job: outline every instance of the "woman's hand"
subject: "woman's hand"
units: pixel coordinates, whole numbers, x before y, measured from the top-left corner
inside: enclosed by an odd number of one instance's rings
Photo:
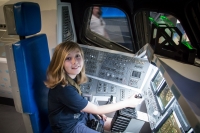
[[[142,103],[143,99],[138,97],[138,94],[135,94],[133,95],[127,99],[129,103],[129,107],[136,107],[137,105]]]
[[[106,121],[107,117],[106,115],[102,114],[100,115],[96,115],[100,118],[98,119],[103,119],[103,121]]]

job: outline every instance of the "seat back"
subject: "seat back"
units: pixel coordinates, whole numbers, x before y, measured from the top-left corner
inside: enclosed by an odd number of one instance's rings
[[[21,101],[22,111],[17,111],[23,114],[21,115],[27,115],[30,122],[32,126],[26,127],[27,131],[30,132],[39,133],[50,132],[49,128],[48,114],[47,105],[48,93],[48,89],[44,84],[46,77],[46,71],[48,66],[50,62],[50,58],[49,53],[47,38],[45,34],[41,34],[33,35],[41,31],[41,23],[40,8],[37,3],[29,2],[20,2],[13,5],[4,6],[4,11],[6,23],[12,27],[16,26],[15,31],[11,30],[10,34],[16,34],[15,33],[20,36],[21,40],[11,45],[12,53],[15,67],[16,71],[17,85],[11,82],[11,86],[18,89],[20,98],[17,102]],[[9,17],[12,16],[9,12],[8,8],[13,8],[13,18]],[[10,21],[12,18],[14,22]],[[9,34],[9,27],[7,29]],[[30,35],[32,37],[25,37]],[[8,71],[13,71],[12,69]]]

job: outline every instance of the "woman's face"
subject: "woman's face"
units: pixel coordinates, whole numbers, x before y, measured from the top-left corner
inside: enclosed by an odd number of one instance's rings
[[[83,65],[83,58],[79,49],[77,48],[73,51],[72,51],[66,56],[64,64],[64,68],[67,74],[73,79],[75,78],[77,74],[79,74],[82,69]]]

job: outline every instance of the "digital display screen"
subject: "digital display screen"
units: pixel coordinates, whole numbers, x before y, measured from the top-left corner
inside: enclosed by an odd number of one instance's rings
[[[141,74],[141,72],[133,71],[132,74],[133,77],[140,78]]]
[[[174,114],[172,113],[169,117],[159,129],[156,133],[182,133],[176,121]]]
[[[156,76],[154,80],[153,79],[153,84],[154,90],[156,90],[162,81],[163,79],[163,77],[160,72],[156,75]]]
[[[160,101],[160,103],[161,103],[163,108],[167,107],[166,106],[170,101],[173,97],[173,94],[167,84],[158,95],[158,97]]]

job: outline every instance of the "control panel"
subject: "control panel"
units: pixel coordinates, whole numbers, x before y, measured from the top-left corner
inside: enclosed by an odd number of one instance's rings
[[[145,88],[141,91],[144,99],[145,99],[145,102],[147,110],[149,122],[151,130],[157,133],[158,132],[162,133],[167,131],[168,132],[172,132],[183,133],[187,132],[190,128],[190,126],[181,108],[175,98],[170,88],[166,82],[161,72],[157,71],[152,79],[151,78],[150,85],[147,87],[143,87]]]
[[[149,63],[146,59],[137,58],[132,54],[125,53],[101,48],[94,47],[92,46],[80,45],[83,50],[86,68],[86,73],[88,78],[88,82],[84,84],[81,85],[81,89],[83,93],[88,95],[91,96],[111,96],[116,97],[116,102],[126,99],[137,92],[140,91],[142,84],[144,81],[148,69],[150,64]]]
[[[194,131],[190,124],[176,98],[172,91],[172,86],[173,85],[169,86],[163,74],[164,70],[153,65],[148,62],[148,58],[145,58],[146,55],[141,57],[126,53],[111,50],[89,46],[81,45],[84,52],[86,69],[86,73],[88,77],[88,82],[81,85],[82,92],[88,94],[89,96],[106,97],[109,99],[109,97],[115,97],[116,102],[126,99],[132,95],[139,92],[144,99],[148,116],[148,119],[152,132],[158,133],[162,133],[166,130],[169,132],[174,132],[181,133]],[[106,104],[106,102],[103,103]]]
[[[86,68],[86,74],[97,77],[125,85],[139,89],[140,89],[141,86],[144,80],[146,74],[149,67],[149,63],[147,59],[136,58],[133,54],[128,55],[124,55],[119,53],[113,53],[112,51],[99,49],[92,49],[92,47],[82,47],[82,48],[84,52]]]
[[[181,108],[175,98],[173,94],[164,77],[157,67],[150,64],[147,58],[140,58],[135,56],[135,55],[106,49],[89,46],[81,45],[83,50],[84,54],[86,69],[86,73],[88,77],[88,82],[81,85],[82,92],[90,96],[111,97],[115,97],[116,102],[126,99],[132,95],[136,93],[140,92],[145,101],[150,127],[153,132],[162,132],[166,127],[169,128],[169,131],[179,132],[181,133],[189,131],[191,128]],[[107,104],[105,101],[103,104]]]
[[[119,86],[113,83],[105,82],[107,81],[101,81],[103,80],[93,78],[88,76],[88,82],[84,84],[81,85],[81,89],[82,93],[86,93],[93,96],[95,95],[96,96],[111,96],[111,95],[115,97],[117,102],[126,99],[135,93],[134,90]]]

